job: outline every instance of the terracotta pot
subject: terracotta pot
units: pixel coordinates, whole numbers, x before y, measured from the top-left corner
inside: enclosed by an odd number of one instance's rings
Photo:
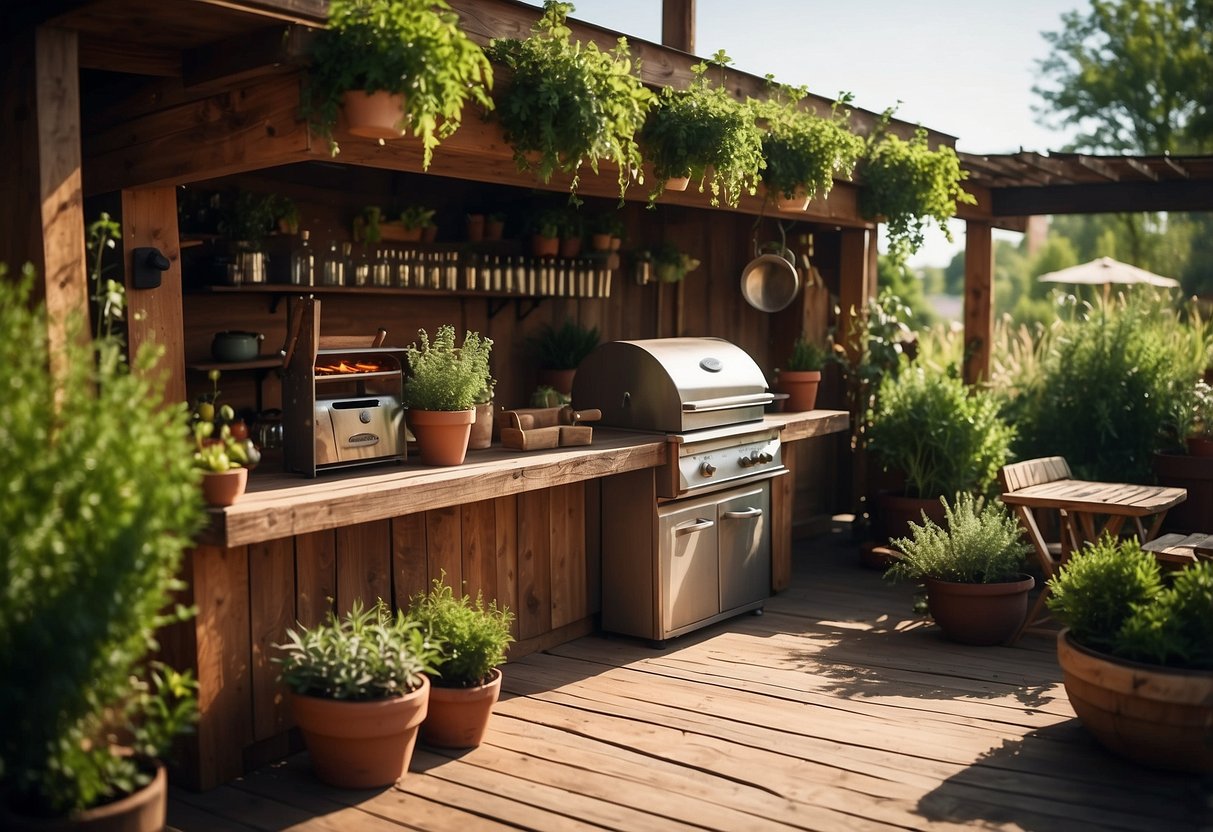
[[[490,683],[470,688],[432,686],[428,713],[421,730],[422,741],[427,745],[444,748],[473,748],[481,744],[486,732],[492,709],[499,697],[503,676],[499,669],[493,669]]]
[[[477,404],[475,408],[475,420],[471,427],[469,438],[468,448],[474,450],[481,450],[491,447],[494,421],[494,406],[492,402]]]
[[[799,412],[810,411],[815,408],[818,389],[822,376],[821,371],[797,371],[781,370],[778,375],[777,384],[779,391],[788,394],[788,398],[784,404],[784,410],[792,412]]]
[[[558,392],[567,396],[571,395],[572,387],[576,369],[539,369],[538,374],[538,383],[542,386],[550,386]]]
[[[204,499],[207,504],[214,507],[224,507],[233,505],[246,490],[248,475],[248,469],[242,467],[223,472],[204,472],[202,483],[202,490]]]
[[[467,240],[471,242],[479,242],[483,240],[485,228],[485,216],[482,214],[469,214],[466,219],[466,232]]]
[[[960,643],[974,645],[991,645],[1009,642],[1016,634],[1026,618],[1028,607],[1028,595],[1035,584],[1034,577],[1023,575],[1015,581],[981,584],[948,582],[928,578],[926,582],[928,605],[931,614],[947,638]]]
[[[421,240],[427,243],[431,243],[436,240],[439,230],[438,226],[434,225],[430,225],[421,229]]]
[[[1188,495],[1187,499],[1169,511],[1164,522],[1164,529],[1168,531],[1179,531],[1192,533],[1208,531],[1208,518],[1213,512],[1213,458],[1183,454],[1155,454],[1153,458],[1153,469],[1160,485],[1186,488]]]
[[[391,785],[407,773],[421,723],[426,716],[430,685],[425,678],[417,690],[403,696],[369,701],[345,701],[294,694],[290,695],[292,713],[302,733],[317,777],[326,783],[341,788],[365,789]]]
[[[595,251],[609,251],[611,247],[611,242],[612,236],[608,233],[596,233],[591,236],[591,248]]]
[[[560,242],[559,238],[549,238],[535,233],[532,237],[532,254],[537,257],[556,257],[559,252]]]
[[[779,210],[793,212],[802,212],[806,210],[810,201],[810,197],[806,196],[802,189],[797,189],[794,196],[790,198],[782,195],[782,192],[777,196],[776,203]]]
[[[419,242],[422,237],[422,228],[407,228],[399,221],[380,222],[380,230],[381,240],[395,242]]]
[[[620,250],[622,245],[622,238],[618,236],[612,236],[611,240],[610,249],[611,251],[616,252]]]
[[[1124,660],[1088,649],[1074,641],[1067,628],[1058,634],[1058,661],[1062,669],[1065,688],[1072,707],[1084,726],[1110,751],[1146,766],[1163,769],[1207,774],[1213,771],[1213,671],[1171,669]]]
[[[876,506],[879,514],[878,518],[882,536],[889,540],[910,536],[909,522],[913,522],[921,525],[923,512],[936,524],[946,528],[944,507],[938,498],[926,498],[908,497],[898,494],[880,493],[876,500]]]
[[[570,238],[561,238],[559,245],[559,257],[569,259],[578,257],[581,251],[582,241],[580,237],[574,237]]]
[[[667,179],[664,186],[665,190],[683,192],[687,190],[690,181],[689,177],[672,177]]]
[[[1194,435],[1186,438],[1186,444],[1189,455],[1204,457],[1213,457],[1213,437],[1201,435]]]
[[[158,764],[155,776],[147,786],[118,800],[76,813],[66,818],[35,818],[16,814],[9,810],[0,811],[0,827],[9,832],[159,832],[165,828],[166,818],[167,777],[163,766]]]
[[[342,103],[347,125],[348,132],[356,136],[375,139],[399,139],[403,134],[402,124],[404,119],[404,95],[389,93],[381,90],[369,94],[363,91],[352,90],[344,93]]]
[[[471,427],[476,417],[476,409],[456,411],[433,411],[410,409],[407,420],[418,442],[422,464],[435,466],[458,465],[463,463],[470,438]]]
[[[493,241],[501,240],[503,236],[505,224],[504,220],[490,218],[486,219],[485,228],[485,239]]]

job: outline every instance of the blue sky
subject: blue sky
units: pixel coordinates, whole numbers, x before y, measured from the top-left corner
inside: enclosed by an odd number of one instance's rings
[[[724,48],[740,69],[759,75],[771,73],[782,82],[807,85],[814,93],[831,97],[844,90],[854,94],[856,106],[877,112],[901,100],[897,116],[958,137],[958,149],[975,153],[1060,149],[1074,131],[1056,132],[1038,124],[1031,107],[1039,101],[1030,91],[1037,78],[1036,61],[1049,52],[1040,32],[1058,30],[1063,12],[1087,6],[1083,0],[1018,0],[1012,3],[983,0],[851,0],[842,3],[810,0],[697,0],[696,52],[704,57]],[[574,0],[574,17],[648,40],[660,42],[660,0]],[[957,248],[936,231],[911,263],[918,265],[945,265]]]

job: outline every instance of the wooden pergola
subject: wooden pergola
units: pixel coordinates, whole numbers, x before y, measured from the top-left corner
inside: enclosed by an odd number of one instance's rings
[[[993,254],[991,228],[1025,231],[1027,217],[1044,215],[1213,210],[1213,156],[1152,156],[1104,155],[1052,152],[1045,154],[1022,152],[996,155],[960,154],[962,166],[969,174],[964,187],[978,197],[977,209],[985,217],[971,217],[966,209],[958,215],[966,220],[964,319],[966,361],[964,371],[965,381],[975,383],[988,375],[993,331]]]

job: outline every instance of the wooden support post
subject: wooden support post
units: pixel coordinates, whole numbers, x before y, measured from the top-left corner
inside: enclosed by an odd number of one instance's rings
[[[875,286],[875,266],[877,232],[873,229],[844,229],[841,233],[839,265],[839,287],[840,313],[838,319],[838,331],[851,361],[858,360],[863,345],[855,342],[852,336],[854,326],[866,313],[866,308]],[[858,521],[866,514],[867,478],[867,465],[866,454],[862,445],[856,445],[851,456],[851,507]],[[852,414],[852,420],[863,419],[863,403],[848,402],[848,406],[859,411]]]
[[[662,45],[693,54],[695,46],[695,0],[663,0],[662,9]]]
[[[153,342],[166,349],[155,370],[163,376],[166,402],[174,402],[186,399],[184,344],[181,335],[183,327],[182,279],[175,188],[167,186],[122,191],[123,259],[126,271],[128,350],[133,357],[144,343]],[[132,282],[133,249],[141,247],[155,247],[169,260],[169,268],[161,274],[161,286],[151,289],[134,289]]]
[[[964,362],[963,379],[968,384],[976,384],[988,378],[990,365],[993,334],[993,295],[992,284],[994,269],[992,227],[989,223],[971,220],[966,225],[964,303]]]
[[[76,32],[62,29],[44,27],[11,37],[0,60],[0,115],[5,126],[0,132],[0,153],[5,161],[0,167],[0,229],[0,260],[17,272],[25,262],[32,263],[39,275],[35,296],[46,301],[51,343],[63,343],[68,319],[75,314],[87,318],[88,304],[81,175],[80,98]]]

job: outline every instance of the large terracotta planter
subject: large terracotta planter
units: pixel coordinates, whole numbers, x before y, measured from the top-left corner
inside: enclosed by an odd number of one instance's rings
[[[382,90],[371,93],[352,89],[343,94],[342,105],[345,115],[348,132],[356,136],[375,139],[398,139],[404,134],[402,129],[404,100],[401,94],[392,94]]]
[[[982,584],[959,583],[929,579],[925,582],[930,613],[947,638],[960,643],[974,645],[995,645],[1009,642],[1019,630],[1027,615],[1029,593],[1035,584],[1035,578],[1022,574],[1019,580],[1007,582]]]
[[[328,784],[342,788],[372,788],[391,785],[407,773],[421,723],[426,717],[430,688],[429,680],[424,678],[421,687],[405,696],[369,701],[345,701],[294,694],[290,697],[292,713],[304,737],[316,776]]]
[[[475,409],[456,411],[433,411],[409,409],[407,421],[419,445],[421,462],[426,465],[442,466],[463,464],[470,439],[471,428],[476,416]]]
[[[492,709],[499,697],[503,676],[499,669],[493,669],[491,681],[486,684],[469,688],[457,688],[432,686],[428,713],[421,729],[421,739],[426,745],[445,748],[472,748],[480,745],[486,732]]]
[[[1110,751],[1149,767],[1206,774],[1213,771],[1213,671],[1179,670],[1127,661],[1085,648],[1072,639],[1067,628],[1058,634],[1058,660],[1063,672],[1064,685],[1072,707],[1084,726]]]
[[[909,522],[921,525],[923,512],[935,524],[946,528],[946,516],[944,506],[938,498],[929,498],[909,497],[897,494],[882,493],[877,497],[876,504],[880,528],[884,537],[891,541],[898,538],[909,537],[911,533]]]
[[[822,376],[821,371],[797,371],[781,370],[778,375],[777,386],[779,392],[787,393],[789,398],[784,402],[784,411],[799,412],[810,411],[815,408],[818,390]]]
[[[119,800],[82,811],[65,818],[35,818],[0,810],[0,827],[9,832],[159,832],[165,828],[166,818],[167,777],[163,766],[157,766],[156,774],[147,786]]]
[[[494,406],[492,402],[477,404],[475,408],[475,419],[471,427],[469,438],[468,449],[473,450],[482,450],[491,447],[494,421]]]
[[[248,469],[242,467],[223,472],[204,471],[202,483],[202,490],[204,499],[207,505],[214,507],[224,507],[233,505],[245,491],[247,487]]]
[[[539,369],[538,374],[538,384],[542,386],[549,386],[565,396],[571,395],[572,387],[576,372],[576,368],[571,369]]]

